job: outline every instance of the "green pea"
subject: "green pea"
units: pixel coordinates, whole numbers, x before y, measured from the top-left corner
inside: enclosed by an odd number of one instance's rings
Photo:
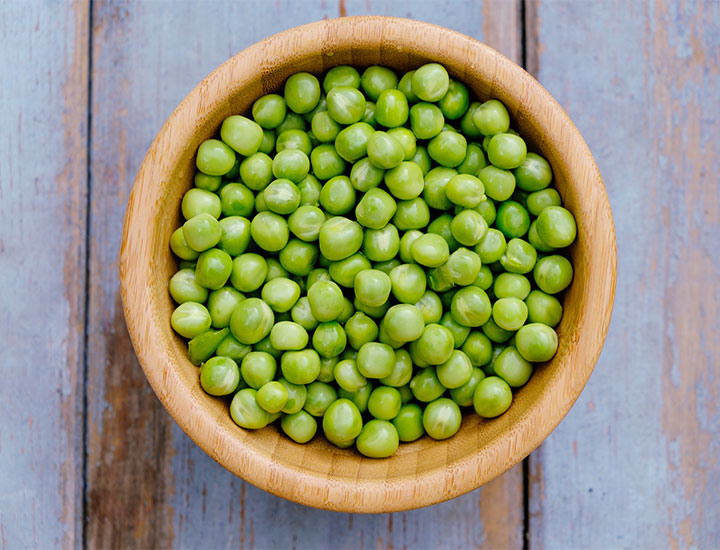
[[[257,403],[262,408],[269,413],[273,414],[281,411],[285,407],[289,397],[289,393],[286,387],[277,381],[269,381],[258,389],[256,396]]]
[[[278,350],[272,346],[269,333],[268,335],[253,345],[253,351],[266,353],[272,356],[275,360],[279,360],[283,353],[283,350]]]
[[[496,262],[500,260],[504,253],[507,245],[505,238],[502,232],[494,228],[489,228],[474,249],[479,256],[483,264],[488,264]]]
[[[202,303],[206,301],[208,297],[208,291],[197,280],[194,269],[181,269],[172,276],[168,285],[169,292],[172,298],[179,304],[186,302],[195,302]]]
[[[293,112],[288,112],[284,120],[275,130],[278,141],[281,137],[285,132],[299,132],[305,135],[306,125],[306,121],[304,117]],[[282,150],[278,146],[276,141],[276,150],[278,151]],[[303,141],[309,144],[309,140],[304,139]],[[295,134],[299,136],[300,134]]]
[[[256,351],[252,351],[243,358],[240,368],[243,380],[252,388],[257,389],[274,379],[277,368],[276,360],[273,356],[266,352]]]
[[[466,246],[474,246],[480,242],[488,229],[487,223],[483,217],[475,210],[465,209],[455,216],[450,223],[450,228],[452,235],[457,242]]]
[[[476,279],[472,284],[484,290],[488,290],[492,286],[493,282],[493,276],[492,272],[488,266],[483,265],[480,270]]]
[[[320,371],[317,378],[318,381],[327,383],[331,383],[335,381],[335,378],[333,372],[335,365],[339,362],[340,358],[336,357],[331,358],[321,358],[321,366]]]
[[[310,349],[302,349],[302,351],[288,351],[282,355],[281,362],[281,370],[284,378],[294,384],[308,384],[314,381],[317,377],[320,371],[320,357],[317,351]]]
[[[446,362],[450,357],[454,348],[455,341],[452,332],[447,328],[439,324],[427,324],[420,338],[417,341],[417,351],[420,357],[427,363],[433,365],[439,365]]]
[[[375,418],[383,420],[390,420],[395,417],[398,413],[402,404],[400,394],[398,390],[392,387],[386,386],[379,386],[372,391],[368,403],[368,412]]]
[[[326,219],[325,215],[322,210],[314,206],[305,205],[298,208],[289,216],[288,223],[289,230],[301,240],[310,242],[318,239],[320,230]]]
[[[357,223],[349,219],[343,217],[337,216],[328,219],[323,225],[320,231],[319,238],[320,251],[324,257],[331,261],[338,261],[348,257],[356,253],[362,245],[363,239],[363,234],[362,227]]]
[[[527,233],[530,225],[530,221],[529,214],[525,208],[520,204],[514,201],[509,200],[502,203],[497,211],[496,227],[509,239],[517,237],[521,237]]]
[[[393,257],[392,259],[385,261],[375,263],[373,267],[389,275],[392,270],[396,267],[403,264],[402,263],[399,258]],[[372,231],[371,229],[367,231]]]
[[[422,297],[426,290],[427,281],[425,273],[422,268],[415,264],[403,264],[393,269],[390,273],[390,277],[392,285],[392,292],[395,298],[401,303],[414,304]]]
[[[425,324],[438,323],[442,316],[442,304],[437,294],[431,290],[427,290],[419,300],[415,303],[415,307],[419,309],[423,317]]]
[[[341,290],[335,282],[327,281],[319,281],[307,290],[307,295],[312,313],[315,319],[321,322],[335,321],[342,312],[343,308],[343,295]]]
[[[374,419],[366,423],[356,441],[356,446],[358,451],[365,456],[372,458],[386,458],[392,456],[399,446],[399,438],[397,430],[392,423],[386,420]]]
[[[343,300],[343,310],[339,317],[337,318],[337,322],[344,325],[355,312],[353,304],[346,296]]]
[[[485,136],[490,136],[503,133],[508,131],[510,122],[508,112],[504,105],[499,101],[494,99],[485,102],[476,109],[472,116],[472,120],[476,128]]]
[[[531,323],[522,327],[516,334],[516,341],[517,351],[526,361],[541,362],[549,361],[554,355],[557,350],[558,344],[558,340],[556,332],[550,327],[541,323]]]
[[[575,220],[572,214],[566,209],[560,206],[548,206],[541,211],[537,219],[537,231],[538,235],[543,242],[552,247],[557,248],[563,248],[569,246],[574,241],[577,234],[577,229]]]
[[[373,165],[369,158],[366,157],[353,164],[350,175],[350,179],[353,186],[357,191],[363,192],[367,192],[381,184],[386,170],[377,167]]]
[[[406,97],[409,103],[415,103],[419,100],[412,90],[412,77],[416,71],[412,70],[405,73],[401,78],[396,88],[401,91]]]
[[[310,414],[302,410],[292,414],[285,414],[281,419],[281,427],[284,433],[294,441],[301,444],[309,442],[314,436],[317,430],[317,421]]]
[[[465,174],[474,176],[479,173],[480,170],[487,166],[487,161],[481,147],[474,143],[468,143],[466,155],[464,160],[457,168],[458,174]]]
[[[193,188],[186,192],[182,199],[181,208],[184,218],[188,220],[200,214],[206,213],[210,215],[215,219],[219,218],[222,212],[222,204],[220,198],[214,193],[203,189]]]
[[[338,154],[344,159],[349,162],[354,162],[366,156],[368,144],[371,137],[375,131],[373,127],[365,122],[357,122],[340,131],[335,140],[335,148]]]
[[[348,341],[353,349],[358,350],[364,344],[368,342],[375,341],[378,335],[378,327],[374,320],[362,312],[356,312],[347,321],[344,328],[347,336]]]
[[[215,350],[215,355],[220,356],[229,357],[239,363],[246,355],[252,351],[251,346],[239,342],[231,334],[227,334],[223,339]]]
[[[305,385],[294,384],[281,377],[277,380],[288,390],[288,399],[282,411],[284,413],[290,415],[295,414],[302,410],[307,397],[307,390]]]
[[[207,309],[200,303],[188,301],[181,304],[174,310],[171,316],[171,324],[173,329],[180,335],[186,338],[193,338],[205,332],[210,328],[212,321],[211,316]]]
[[[548,162],[542,157],[534,153],[527,153],[527,154],[522,164],[514,170],[515,175],[518,187],[529,192],[535,192],[546,188],[552,181],[552,170]]]
[[[170,247],[174,254],[183,260],[190,261],[197,259],[200,254],[189,246],[184,236],[183,227],[180,227],[173,232],[170,241]]]
[[[308,333],[302,326],[294,322],[288,321],[281,321],[274,325],[270,333],[270,342],[274,348],[284,351],[288,350],[292,351],[303,350],[309,341]],[[285,373],[285,377],[292,382],[297,383],[307,383],[305,382],[297,382]]]
[[[391,421],[398,433],[399,441],[406,442],[411,442],[417,440],[425,434],[422,420],[423,414],[423,410],[418,404],[404,404],[400,409],[397,416]]]
[[[421,402],[426,403],[433,401],[443,395],[446,389],[438,380],[435,367],[430,366],[420,370],[411,380],[409,386],[415,399]]]
[[[426,227],[430,220],[430,213],[428,205],[422,198],[418,197],[410,200],[400,201],[397,204],[397,210],[393,219],[394,224],[401,230],[418,229]]]
[[[430,170],[432,165],[432,162],[427,152],[427,148],[419,144],[416,148],[416,152],[410,160],[419,166],[424,176],[426,176]]]
[[[543,209],[549,206],[560,206],[562,203],[559,193],[553,188],[549,188],[538,191],[529,194],[526,201],[527,203],[527,207],[531,214],[535,216],[539,216]]]
[[[513,238],[508,242],[504,253],[500,259],[500,263],[505,270],[512,273],[524,274],[530,272],[536,264],[537,256],[536,250],[527,242],[518,238]]]
[[[493,305],[492,313],[494,322],[501,328],[508,331],[516,331],[524,324],[527,318],[528,310],[524,302],[520,299],[512,297],[498,299]]]
[[[308,205],[317,207],[319,204],[319,198],[322,186],[314,175],[309,174],[309,175],[296,185],[297,186],[301,196],[301,206]]]
[[[197,172],[195,175],[193,180],[195,187],[213,192],[218,190],[222,183],[222,178],[219,176],[212,176],[205,174],[201,172]]]
[[[530,282],[525,276],[511,273],[501,273],[494,281],[493,290],[497,298],[517,298],[523,301],[530,294],[531,288]]]
[[[423,197],[430,207],[439,210],[448,210],[453,206],[446,194],[446,187],[450,180],[457,175],[457,171],[450,168],[438,167],[429,171],[425,177],[425,187],[423,193]]]
[[[452,168],[458,166],[464,161],[467,151],[467,140],[462,134],[450,131],[441,131],[438,135],[431,139],[427,146],[429,156],[442,166]]]
[[[307,412],[316,417],[323,416],[328,408],[338,397],[337,392],[333,386],[316,380],[307,386],[307,396],[304,408]]]
[[[461,118],[467,112],[469,105],[469,92],[466,86],[461,82],[454,80],[450,80],[447,92],[439,101],[439,105],[445,117],[451,120],[455,120]]]
[[[273,252],[281,250],[287,244],[289,237],[289,230],[286,220],[277,214],[270,212],[261,212],[253,218],[251,225],[251,234],[253,239],[258,246],[267,251]]]
[[[400,238],[396,227],[392,224],[388,224],[381,229],[366,229],[364,234],[363,247],[363,253],[366,257],[374,262],[385,262],[393,260],[398,253],[400,246]]]
[[[291,309],[291,318],[297,323],[307,330],[310,331],[317,327],[319,321],[313,316],[309,301],[306,297],[301,297]]]
[[[557,298],[539,290],[532,290],[528,295],[525,302],[528,308],[528,321],[531,323],[542,323],[551,327],[555,327],[561,320],[563,309],[561,304]]]
[[[272,168],[274,176],[279,179],[285,179],[295,183],[302,181],[308,175],[310,168],[310,160],[305,152],[297,149],[286,149],[278,152],[275,156],[273,160]]]
[[[397,166],[385,172],[384,181],[388,189],[397,199],[404,200],[413,199],[421,194],[424,188],[424,181],[421,169],[417,164],[407,161],[403,161]]]
[[[465,248],[459,248],[451,254],[446,265],[452,278],[454,283],[460,285],[465,286],[473,284],[477,278],[482,266],[480,258],[476,253]]]
[[[275,147],[276,135],[274,131],[267,129],[263,129],[263,140],[260,146],[259,151],[260,153],[269,154],[273,151]]]
[[[447,242],[439,235],[428,233],[417,238],[411,245],[411,253],[414,260],[418,263],[427,267],[438,267],[444,264],[448,260],[449,254],[449,248]]]
[[[418,230],[409,230],[404,233],[400,241],[399,253],[401,260],[405,263],[416,263],[411,254],[411,247],[414,241],[424,234]]]
[[[460,324],[469,327],[478,327],[485,324],[490,318],[492,311],[490,301],[484,290],[474,286],[469,286],[461,289],[456,292],[453,297],[451,307],[453,318]]]
[[[500,327],[496,324],[492,318],[481,327],[482,331],[488,338],[494,342],[499,343],[503,343],[508,341],[513,336],[514,332],[506,330]]]
[[[375,110],[376,106],[374,102],[366,100],[365,110],[361,119],[361,121],[371,125],[373,128],[377,128],[377,122],[375,119]]]
[[[391,338],[387,331],[387,324],[384,318],[379,322],[379,329],[378,340],[380,343],[389,345],[392,349],[397,349],[402,348],[403,342],[398,341]]]
[[[466,112],[461,119],[460,128],[463,134],[472,139],[482,138],[482,134],[478,128],[475,125],[473,121],[474,114],[481,105],[481,103],[476,101],[477,102],[471,102]]]
[[[268,94],[255,101],[252,108],[252,114],[253,118],[259,125],[265,129],[273,129],[279,126],[285,118],[287,110],[285,99],[277,94]]]
[[[347,344],[347,337],[341,325],[337,322],[329,322],[321,323],[315,330],[312,341],[313,346],[321,356],[326,358],[337,357],[344,351]]]
[[[236,160],[236,154],[228,145],[219,140],[214,139],[210,139],[203,142],[198,149],[196,159],[196,166],[202,173],[213,176],[222,176],[232,169]]]
[[[372,264],[361,254],[355,254],[340,261],[330,263],[329,272],[330,276],[334,281],[343,286],[350,288],[354,288],[354,280],[358,273],[366,269],[370,269]]]
[[[338,134],[343,127],[333,119],[328,111],[322,111],[315,114],[312,119],[311,126],[313,133],[319,141],[324,143],[329,142],[334,142]]]
[[[486,195],[492,199],[498,201],[504,201],[510,198],[515,190],[516,183],[515,178],[512,172],[490,165],[480,170],[478,176],[484,185]]]
[[[412,360],[409,354],[406,350],[400,348],[395,350],[395,362],[391,374],[386,377],[380,379],[380,381],[383,385],[388,386],[398,387],[407,385],[412,378],[413,370],[413,365]]]
[[[493,136],[490,141],[487,149],[488,155],[488,160],[495,166],[502,169],[511,169],[519,167],[523,164],[527,153],[527,148],[523,139],[516,135],[509,133],[501,133]]]
[[[222,124],[220,132],[222,140],[240,154],[244,156],[250,156],[258,151],[263,139],[263,130],[257,123],[245,117],[237,115],[233,115],[225,119]]]
[[[230,282],[236,289],[242,292],[251,292],[260,288],[265,281],[268,271],[267,263],[262,257],[257,254],[251,253],[246,253],[234,258],[232,265],[232,271],[230,275]]]
[[[403,161],[405,154],[402,144],[395,138],[386,132],[381,131],[377,131],[372,134],[367,143],[367,155],[371,162],[378,168],[389,169],[399,165]]]
[[[362,375],[367,378],[383,378],[388,376],[392,373],[395,361],[395,353],[392,347],[386,344],[375,342],[369,342],[360,347],[358,351],[357,364],[357,368]]]
[[[332,67],[326,74],[323,81],[323,88],[325,93],[329,93],[334,87],[341,86],[356,88],[360,88],[360,75],[356,69],[347,65]]]
[[[191,339],[188,344],[188,350],[190,361],[195,365],[199,365],[211,357],[219,345],[229,332],[227,327],[217,331],[211,330],[205,332]]]
[[[520,387],[526,384],[532,374],[533,370],[532,364],[521,355],[516,348],[512,346],[508,346],[499,354],[494,363],[493,367],[497,376],[499,376],[512,387]]]
[[[450,397],[455,403],[462,407],[468,407],[473,405],[473,398],[475,390],[480,381],[484,379],[486,375],[480,368],[473,367],[471,375],[467,382],[460,386],[450,390]]]
[[[362,429],[363,424],[361,414],[356,405],[348,399],[340,398],[331,404],[326,411],[323,417],[323,430],[327,440],[339,447],[348,447],[352,445]]]
[[[436,372],[438,379],[443,386],[449,389],[458,388],[467,382],[472,375],[473,368],[470,360],[464,352],[456,349],[452,353],[449,359],[444,363],[436,367]]]
[[[327,103],[328,111],[333,119],[340,124],[347,125],[353,124],[360,121],[365,111],[366,103],[366,99],[358,89],[347,86],[336,86],[327,93]]]
[[[378,307],[386,302],[390,294],[392,284],[389,276],[381,271],[372,269],[370,269],[359,272],[355,278],[354,285],[355,295],[357,300],[371,307]]]
[[[307,276],[313,269],[318,256],[318,249],[316,245],[312,243],[303,242],[298,239],[291,239],[283,250],[280,251],[279,258],[281,265],[289,272],[298,276]]]
[[[245,388],[236,393],[232,400],[230,407],[230,413],[233,421],[241,427],[248,429],[259,429],[265,427],[270,421],[270,414],[258,405],[256,397],[257,391],[251,388]]]
[[[431,438],[438,440],[446,439],[454,435],[459,430],[462,419],[462,415],[458,406],[455,402],[447,398],[440,398],[427,405],[423,414],[423,425],[426,432]]]
[[[296,129],[288,129],[281,132],[278,127],[278,136],[276,142],[276,149],[277,153],[284,153],[278,162],[273,164],[273,168],[274,172],[283,173],[283,172],[294,173],[298,171],[303,172],[305,167],[309,167],[309,160],[306,162],[304,157],[294,153],[286,153],[289,151],[295,151],[303,154],[307,156],[311,153],[312,145],[310,137],[304,130]],[[275,177],[288,177],[287,175]],[[298,115],[294,115],[302,120]]]
[[[455,204],[467,208],[473,208],[486,198],[483,184],[477,177],[466,174],[458,174],[450,179],[445,189],[446,195],[449,200]]]
[[[230,319],[233,311],[238,304],[245,300],[244,295],[231,287],[225,287],[214,290],[210,294],[208,301],[208,309],[212,318],[212,323],[215,328],[223,328],[229,326]]]
[[[341,388],[349,392],[354,392],[359,390],[367,384],[367,380],[360,372],[357,367],[357,363],[355,359],[345,359],[336,363],[336,364],[333,370],[334,378],[340,387]]]
[[[488,418],[496,417],[504,413],[509,407],[512,402],[512,393],[509,385],[503,380],[496,376],[490,376],[480,381],[477,386],[473,398],[473,405],[477,414],[483,417]]]
[[[215,246],[220,240],[222,236],[222,228],[216,218],[207,213],[202,213],[193,217],[185,222],[182,228],[182,234],[187,245],[193,250],[197,252],[202,252]],[[193,258],[183,258],[186,259],[195,259]]]
[[[297,113],[301,114],[306,113],[315,108],[320,98],[321,93],[318,79],[314,76],[305,72],[298,72],[289,77],[285,84],[284,91],[284,97],[288,107]]]
[[[197,263],[195,271],[197,281],[203,286],[210,289],[218,289],[223,287],[229,278],[233,268],[232,258],[226,253],[218,249],[210,249],[200,254]]]
[[[486,221],[489,226],[494,223],[496,216],[496,209],[494,201],[489,198],[487,198],[479,204],[474,210],[481,214]]]
[[[332,178],[323,186],[319,199],[321,205],[329,214],[338,215],[345,214],[351,210],[355,204],[355,190],[347,176],[337,176]]]
[[[417,138],[410,129],[403,127],[397,127],[388,130],[388,134],[396,139],[403,146],[404,154],[404,161],[411,161],[414,157],[417,151]]]
[[[451,312],[447,311],[442,316],[439,324],[449,330],[453,336],[454,346],[457,349],[461,347],[471,332],[470,328],[462,325],[453,319]]]
[[[389,89],[396,88],[399,80],[393,71],[386,67],[376,65],[368,67],[363,73],[361,79],[361,86],[367,96],[373,101],[377,101],[382,91]]]
[[[265,302],[258,298],[248,298],[237,305],[233,312],[230,321],[230,329],[234,337],[240,342],[244,344],[254,344],[260,341],[268,335],[274,323],[274,316],[273,312]]]
[[[437,63],[430,63],[422,66],[416,70],[412,77],[412,91],[418,98],[424,101],[435,102],[441,100],[448,90],[450,81],[447,71],[443,66]]]
[[[442,214],[433,220],[427,228],[427,232],[439,235],[448,243],[449,250],[452,252],[458,249],[460,245],[454,237],[452,233],[452,223],[453,217],[448,214]]]
[[[399,127],[405,124],[409,115],[409,108],[406,96],[400,91],[396,89],[386,89],[381,92],[376,101],[375,119],[381,125],[390,128]]]
[[[384,321],[388,335],[394,340],[401,343],[412,341],[418,339],[423,333],[425,326],[425,321],[422,313],[416,306],[408,304],[398,304],[390,308],[386,314]]]
[[[344,173],[345,169],[345,162],[339,155],[332,144],[323,144],[314,148],[310,156],[312,171],[315,176],[321,180],[327,180]]]
[[[556,249],[546,244],[539,236],[537,232],[537,220],[533,220],[530,224],[527,235],[527,239],[530,244],[539,252],[549,253],[550,252],[554,252]]]

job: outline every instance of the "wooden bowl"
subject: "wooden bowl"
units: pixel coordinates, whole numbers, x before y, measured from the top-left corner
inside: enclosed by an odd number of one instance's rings
[[[137,356],[154,391],[181,428],[210,456],[239,477],[268,492],[310,506],[348,512],[387,512],[417,508],[450,499],[483,485],[522,460],[558,425],[582,391],[598,358],[608,329],[615,289],[616,248],[612,215],[601,177],[589,149],[566,113],[539,83],[517,65],[484,44],[445,28],[410,20],[384,17],[351,17],[308,24],[277,34],[244,50],[218,68],[189,93],[162,128],[142,163],[128,204],[121,253],[121,283],[125,317]],[[297,445],[273,427],[249,432],[232,423],[226,401],[205,395],[198,382],[198,369],[189,362],[185,344],[171,329],[170,316],[174,307],[167,290],[168,278],[178,269],[168,245],[171,232],[180,225],[180,200],[193,181],[195,152],[200,143],[214,135],[227,115],[247,112],[255,98],[279,90],[285,79],[298,70],[320,74],[335,65],[386,65],[401,73],[429,61],[442,62],[453,77],[464,81],[481,100],[494,97],[506,103],[516,129],[528,140],[529,150],[539,151],[552,164],[556,186],[578,223],[578,238],[570,250],[576,276],[564,299],[564,315],[558,328],[559,348],[554,360],[537,368],[529,383],[517,392],[509,412],[494,420],[485,420],[472,413],[465,416],[459,433],[444,442],[426,438],[401,446],[394,457],[381,460],[364,458],[353,450],[339,450],[318,436],[308,445]]]

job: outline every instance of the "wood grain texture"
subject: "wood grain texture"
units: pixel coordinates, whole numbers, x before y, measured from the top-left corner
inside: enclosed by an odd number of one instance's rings
[[[88,7],[86,2],[49,3],[30,1],[4,3],[0,12],[0,140],[4,154],[0,155],[0,284],[3,290],[0,300],[0,340],[3,344],[0,437],[0,548],[76,547],[82,545],[82,458],[83,348],[86,218],[86,168]]]
[[[720,548],[720,336],[720,218],[718,164],[720,156],[718,94],[720,87],[720,3],[712,1],[600,3],[551,1],[538,3],[539,79],[566,108],[593,150],[606,183],[615,215],[619,248],[618,292],[611,332],[595,373],[572,413],[531,458],[531,547],[555,548],[681,547]]]
[[[141,165],[127,208],[121,253],[122,304],[135,351],[155,392],[176,421],[206,452],[233,472],[265,490],[305,504],[333,510],[373,512],[400,510],[441,502],[460,495],[493,479],[522,459],[541,442],[565,415],[586,383],[599,354],[608,327],[614,294],[616,253],[612,218],[600,174],[584,141],[560,106],[525,71],[485,45],[443,28],[404,19],[369,17],[318,22],[282,33],[246,49],[211,74],[190,93],[164,125]],[[301,449],[273,429],[250,431],[239,429],[229,418],[226,405],[205,395],[197,385],[197,370],[187,360],[185,345],[170,329],[168,318],[172,310],[165,281],[177,267],[166,244],[179,220],[177,206],[194,173],[194,153],[200,143],[214,134],[225,116],[246,110],[260,94],[276,89],[291,74],[301,69],[320,73],[330,66],[351,62],[363,66],[379,62],[402,72],[431,59],[443,63],[451,74],[463,80],[480,98],[497,97],[507,105],[521,134],[553,164],[557,188],[578,220],[578,239],[570,251],[575,268],[574,283],[565,296],[564,315],[558,329],[560,344],[554,360],[536,372],[531,381],[516,394],[513,407],[499,419],[485,420],[469,414],[455,438],[439,442],[425,438],[405,446],[385,461],[369,460],[350,450],[336,449],[320,437]]]
[[[365,546],[419,545],[457,547],[520,547],[522,543],[522,474],[518,467],[473,494],[426,510],[388,515],[353,516],[313,510],[279,499],[244,483],[215,463],[174,424],[148,387],[129,344],[117,290],[117,258],[124,206],[138,166],[153,136],[174,107],[201,78],[234,53],[271,34],[299,23],[341,15],[339,2],[214,2],[210,11],[207,4],[158,2],[128,3],[96,1],[94,17],[93,126],[93,190],[89,356],[89,492],[88,545],[93,546],[235,546],[258,547],[322,544],[324,535],[331,532],[338,547],[353,547],[361,539]],[[474,1],[452,2],[419,1],[407,6],[394,1],[345,1],[345,15],[367,13],[399,15],[437,22],[482,39],[482,30],[498,17],[508,25],[508,13],[518,13],[516,1],[487,2],[491,10]],[[492,45],[519,62],[520,45],[517,33],[500,34]],[[433,520],[438,515],[456,519],[451,530],[439,532]],[[272,530],[265,529],[280,514],[289,519]],[[219,32],[207,33],[206,29],[219,27]],[[338,523],[348,529],[335,529]]]

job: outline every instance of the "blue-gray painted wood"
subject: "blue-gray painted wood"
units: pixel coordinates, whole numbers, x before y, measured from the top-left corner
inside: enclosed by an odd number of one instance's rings
[[[6,2],[0,8],[0,227],[0,342],[3,346],[0,391],[0,548],[80,546],[82,539],[82,420],[84,292],[85,279],[86,165],[88,11],[86,3]]]
[[[187,92],[204,76],[234,53],[265,37],[289,27],[322,18],[365,13],[398,15],[431,21],[482,39],[484,29],[508,28],[508,32],[494,34],[497,47],[512,58],[520,59],[518,2],[480,3],[468,0],[440,2],[424,0],[407,5],[394,1],[302,2],[257,2],[189,2],[95,3],[94,22],[91,191],[92,197],[91,221],[89,334],[88,543],[93,546],[257,547],[435,547],[462,548],[480,546],[520,547],[522,543],[522,473],[519,467],[482,490],[438,506],[405,514],[358,516],[317,511],[281,500],[238,480],[206,456],[174,424],[152,394],[139,369],[127,339],[118,296],[117,261],[124,208],[137,169],[158,128]]]
[[[615,310],[606,346],[589,384],[568,417],[531,458],[531,546],[553,548],[682,547],[720,548],[720,270],[720,215],[718,174],[720,153],[720,3],[711,1],[606,3],[549,1],[538,4],[539,80],[563,104],[586,139],[597,160],[609,193],[617,230],[619,265]]]

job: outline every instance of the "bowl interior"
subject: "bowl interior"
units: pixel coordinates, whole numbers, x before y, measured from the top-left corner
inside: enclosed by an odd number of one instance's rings
[[[612,220],[603,186],[593,160],[577,130],[547,92],[524,71],[489,48],[447,29],[405,20],[372,17],[320,22],[279,34],[240,53],[200,83],[169,119],[142,165],[127,212],[122,264],[123,296],[128,324],[136,351],[153,388],[180,426],[209,454],[234,473],[268,491],[311,505],[347,511],[384,511],[413,508],[457,496],[492,479],[525,457],[559,422],[580,393],[598,357],[607,328],[614,290],[615,259]],[[365,459],[353,450],[339,450],[318,436],[308,445],[295,444],[273,426],[259,431],[245,431],[233,423],[228,412],[229,401],[207,396],[198,385],[198,369],[188,361],[186,343],[172,332],[169,321],[174,305],[167,291],[167,282],[178,266],[167,245],[172,231],[181,224],[180,202],[195,174],[194,153],[201,142],[217,134],[222,120],[232,114],[247,114],[254,100],[266,93],[281,91],[284,80],[298,70],[320,75],[335,65],[349,64],[360,68],[378,63],[393,68],[399,75],[430,60],[444,64],[453,78],[463,81],[481,101],[495,97],[506,103],[513,125],[528,142],[528,150],[542,154],[552,165],[556,187],[578,222],[578,237],[570,250],[576,275],[564,298],[564,315],[558,328],[559,348],[554,360],[538,367],[527,385],[517,391],[509,412],[494,420],[484,420],[474,414],[465,414],[459,434],[441,443],[425,437],[415,443],[403,444],[393,458],[382,460]]]

